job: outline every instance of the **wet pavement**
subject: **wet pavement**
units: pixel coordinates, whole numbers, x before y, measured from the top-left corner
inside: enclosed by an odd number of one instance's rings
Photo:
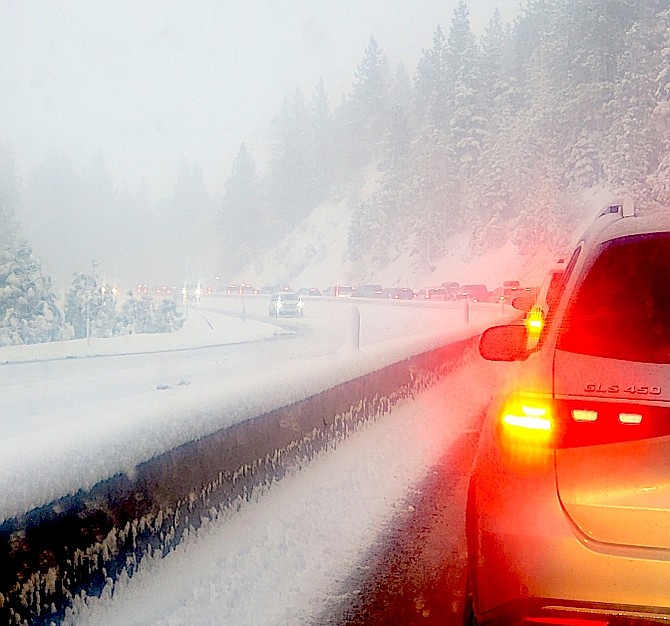
[[[339,591],[334,590],[332,605],[315,623],[331,626],[420,625],[425,626],[462,624],[466,553],[465,540],[465,506],[468,478],[477,443],[478,431],[472,430],[460,436],[421,483],[409,496],[375,548],[362,559],[357,572],[350,577]]]

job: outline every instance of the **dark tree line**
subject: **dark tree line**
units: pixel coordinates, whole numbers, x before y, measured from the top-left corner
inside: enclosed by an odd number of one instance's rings
[[[430,268],[448,251],[449,237],[468,230],[475,253],[511,238],[522,254],[544,246],[559,252],[579,215],[579,191],[602,185],[632,196],[639,207],[667,206],[670,199],[670,9],[667,0],[528,0],[512,25],[503,24],[496,10],[479,41],[471,31],[467,4],[460,1],[447,28],[436,27],[431,46],[423,50],[413,76],[409,77],[403,64],[390,69],[378,42],[371,36],[350,88],[335,107],[330,107],[322,82],[307,99],[300,90],[285,100],[272,125],[269,174],[259,178],[252,156],[242,145],[227,185],[219,216],[224,256],[233,271],[251,262],[271,242],[292,229],[325,199],[339,196],[353,198],[348,254],[353,262],[364,257],[380,265],[408,250],[419,264]],[[354,192],[369,173],[372,166],[378,180],[377,190],[363,201]]]

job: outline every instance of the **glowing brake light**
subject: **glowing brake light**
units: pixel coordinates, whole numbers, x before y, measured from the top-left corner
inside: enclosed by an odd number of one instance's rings
[[[537,307],[533,307],[528,313],[524,321],[528,332],[531,336],[536,336],[540,334],[544,326],[544,315],[541,309]]]
[[[511,427],[548,432],[551,431],[552,426],[550,406],[541,399],[512,397],[505,406],[502,417],[503,424]]]
[[[550,396],[527,394],[513,394],[506,400],[500,415],[500,421],[506,438],[518,441],[522,440],[531,444],[542,444],[548,442],[554,429],[552,403]]]
[[[507,414],[503,416],[503,421],[506,425],[516,427],[532,430],[549,431],[551,430],[551,421],[541,416],[525,415],[520,416],[516,415]]]
[[[551,396],[524,394],[516,394],[511,396],[506,400],[499,418],[500,422],[500,443],[508,455],[508,459],[518,467],[536,468],[549,462],[551,457],[549,453],[552,448],[555,428]]]

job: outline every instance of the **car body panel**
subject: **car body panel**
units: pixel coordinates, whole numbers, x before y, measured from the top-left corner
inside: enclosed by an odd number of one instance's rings
[[[627,361],[624,368],[621,361],[573,353],[569,354],[557,349],[554,360],[554,393],[558,396],[581,396],[589,398],[630,401],[660,401],[670,403],[670,365],[653,364]]]
[[[586,448],[569,448],[556,451],[556,473],[558,496],[568,516],[585,536],[600,542],[654,548],[670,551],[670,454],[670,436],[660,438],[622,442]]]

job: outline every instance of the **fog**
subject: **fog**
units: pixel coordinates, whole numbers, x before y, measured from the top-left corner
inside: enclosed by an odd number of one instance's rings
[[[429,48],[438,23],[447,31],[457,1],[332,2],[176,2],[117,0],[113,2],[23,1],[6,0],[0,6],[0,195],[19,218],[21,231],[54,278],[67,281],[73,271],[90,271],[92,260],[108,281],[177,281],[217,273],[216,209],[238,147],[244,141],[262,169],[270,120],[279,110],[284,97],[299,87],[307,93],[322,79],[331,105],[349,90],[369,38],[374,35],[392,68],[402,59],[411,77],[422,49]],[[476,0],[469,9],[473,31],[481,34],[497,5],[505,22],[512,19],[517,0]],[[193,205],[191,224],[177,220],[155,242],[150,234],[167,225],[186,201]]]

